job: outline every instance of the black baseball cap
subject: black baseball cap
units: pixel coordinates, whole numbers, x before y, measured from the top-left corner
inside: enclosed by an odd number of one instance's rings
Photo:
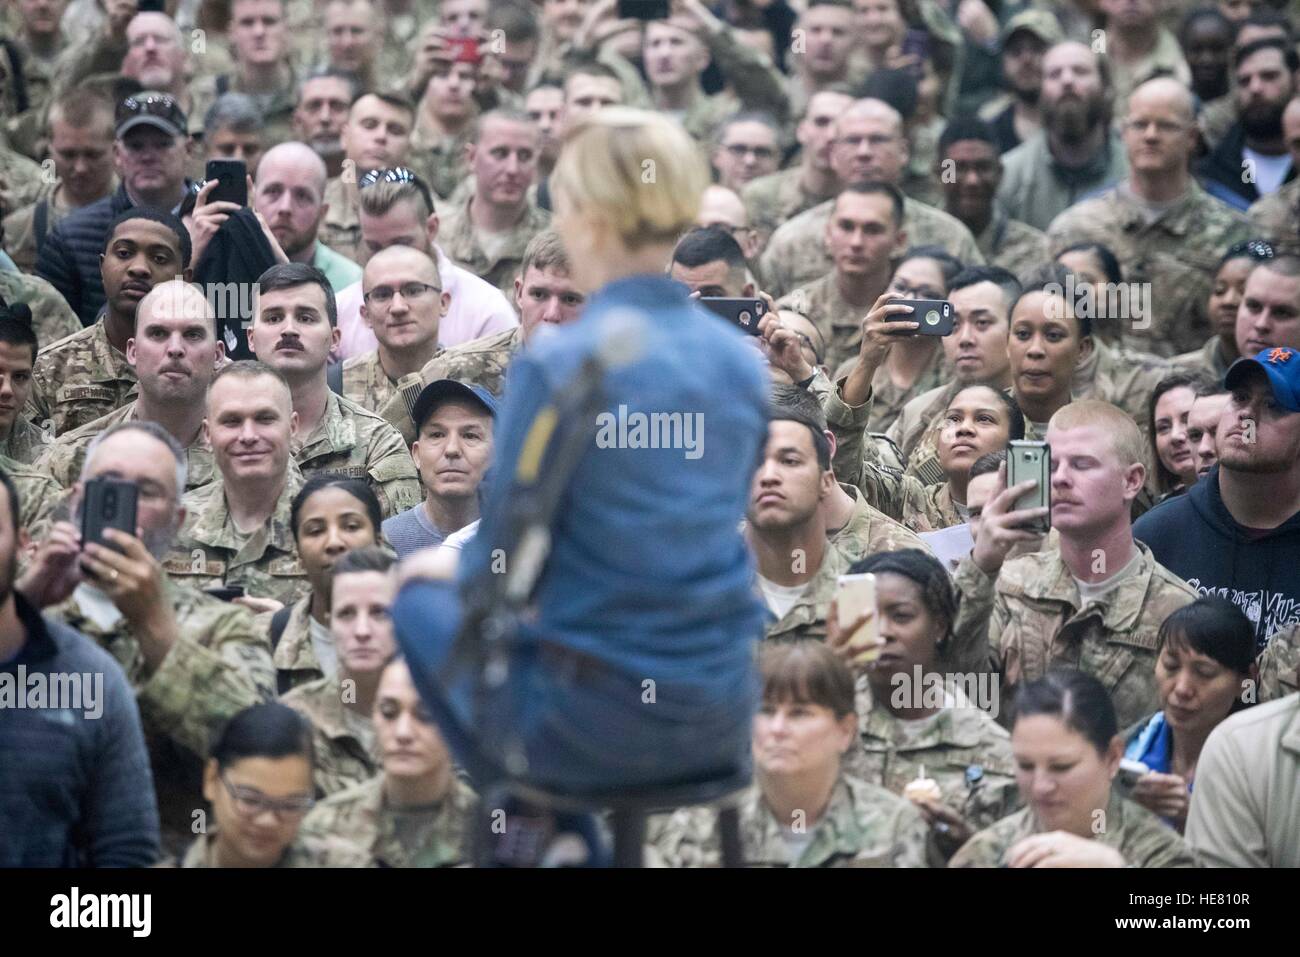
[[[130,130],[143,125],[153,126],[176,138],[187,135],[188,125],[187,118],[174,97],[166,93],[146,90],[126,97],[118,104],[115,116],[115,134],[119,139]]]
[[[479,385],[473,385],[451,379],[443,379],[432,382],[423,388],[410,409],[417,435],[435,408],[443,402],[452,399],[468,400],[480,404],[495,419],[498,409],[497,401],[490,391]]]

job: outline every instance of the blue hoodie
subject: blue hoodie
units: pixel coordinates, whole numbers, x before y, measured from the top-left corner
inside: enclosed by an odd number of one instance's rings
[[[1134,525],[1134,536],[1149,547],[1157,561],[1205,595],[1212,594],[1227,598],[1240,608],[1254,624],[1258,648],[1262,649],[1273,634],[1300,618],[1300,512],[1260,538],[1252,539],[1234,519],[1221,498],[1217,466],[1186,493],[1166,501],[1140,518]]]

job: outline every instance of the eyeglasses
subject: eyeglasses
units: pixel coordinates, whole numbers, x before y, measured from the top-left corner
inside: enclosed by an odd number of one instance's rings
[[[230,795],[236,812],[242,817],[255,818],[268,810],[280,819],[290,819],[303,817],[316,803],[314,796],[306,795],[283,799],[271,799],[255,789],[232,784],[224,773],[218,776]]]
[[[362,190],[381,182],[403,184],[412,184],[418,189],[425,201],[431,213],[435,208],[432,192],[422,178],[406,167],[394,167],[382,169],[372,170],[363,175],[358,184],[358,189]]]
[[[385,285],[378,286],[363,295],[364,301],[368,304],[383,306],[390,303],[397,292],[401,294],[404,300],[411,301],[419,299],[431,292],[440,294],[442,290],[437,286],[421,282],[413,281],[402,284],[396,288]]]
[[[819,354],[813,342],[809,336],[803,333],[795,332],[794,334],[803,346],[807,348],[812,355],[814,359],[813,365],[820,365],[824,358]]]

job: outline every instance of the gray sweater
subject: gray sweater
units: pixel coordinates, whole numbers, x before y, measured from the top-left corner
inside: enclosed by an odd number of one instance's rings
[[[15,591],[16,610],[28,638],[16,658],[0,663],[0,867],[149,866],[158,858],[159,826],[153,783],[137,705],[124,673],[113,657],[72,628],[44,618]]]

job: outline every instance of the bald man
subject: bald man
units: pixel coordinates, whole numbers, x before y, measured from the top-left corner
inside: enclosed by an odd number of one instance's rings
[[[360,316],[378,341],[377,349],[346,359],[343,368],[343,395],[369,411],[378,413],[396,393],[398,380],[407,375],[418,372],[441,351],[438,343],[440,322],[450,307],[451,295],[444,291],[436,262],[426,253],[408,246],[390,246],[373,255],[365,267],[362,281],[363,297]]]
[[[288,142],[272,148],[262,158],[257,168],[253,206],[263,217],[290,261],[312,265],[324,273],[335,293],[360,280],[362,271],[354,262],[318,241],[319,229],[330,206],[324,198],[328,178],[325,164],[312,148],[300,142]]]
[[[1186,87],[1171,78],[1160,78],[1143,83],[1131,94],[1122,130],[1130,172],[1128,178],[1094,198],[1079,202],[1055,218],[1047,234],[1052,256],[1079,242],[1105,243],[1121,262],[1125,277],[1118,289],[1104,289],[1098,284],[1091,318],[1109,320],[1104,326],[1121,333],[1129,348],[1168,357],[1198,348],[1213,331],[1205,307],[1219,259],[1233,243],[1250,238],[1246,218],[1207,194],[1193,179],[1188,166],[1197,140],[1192,97]]]

